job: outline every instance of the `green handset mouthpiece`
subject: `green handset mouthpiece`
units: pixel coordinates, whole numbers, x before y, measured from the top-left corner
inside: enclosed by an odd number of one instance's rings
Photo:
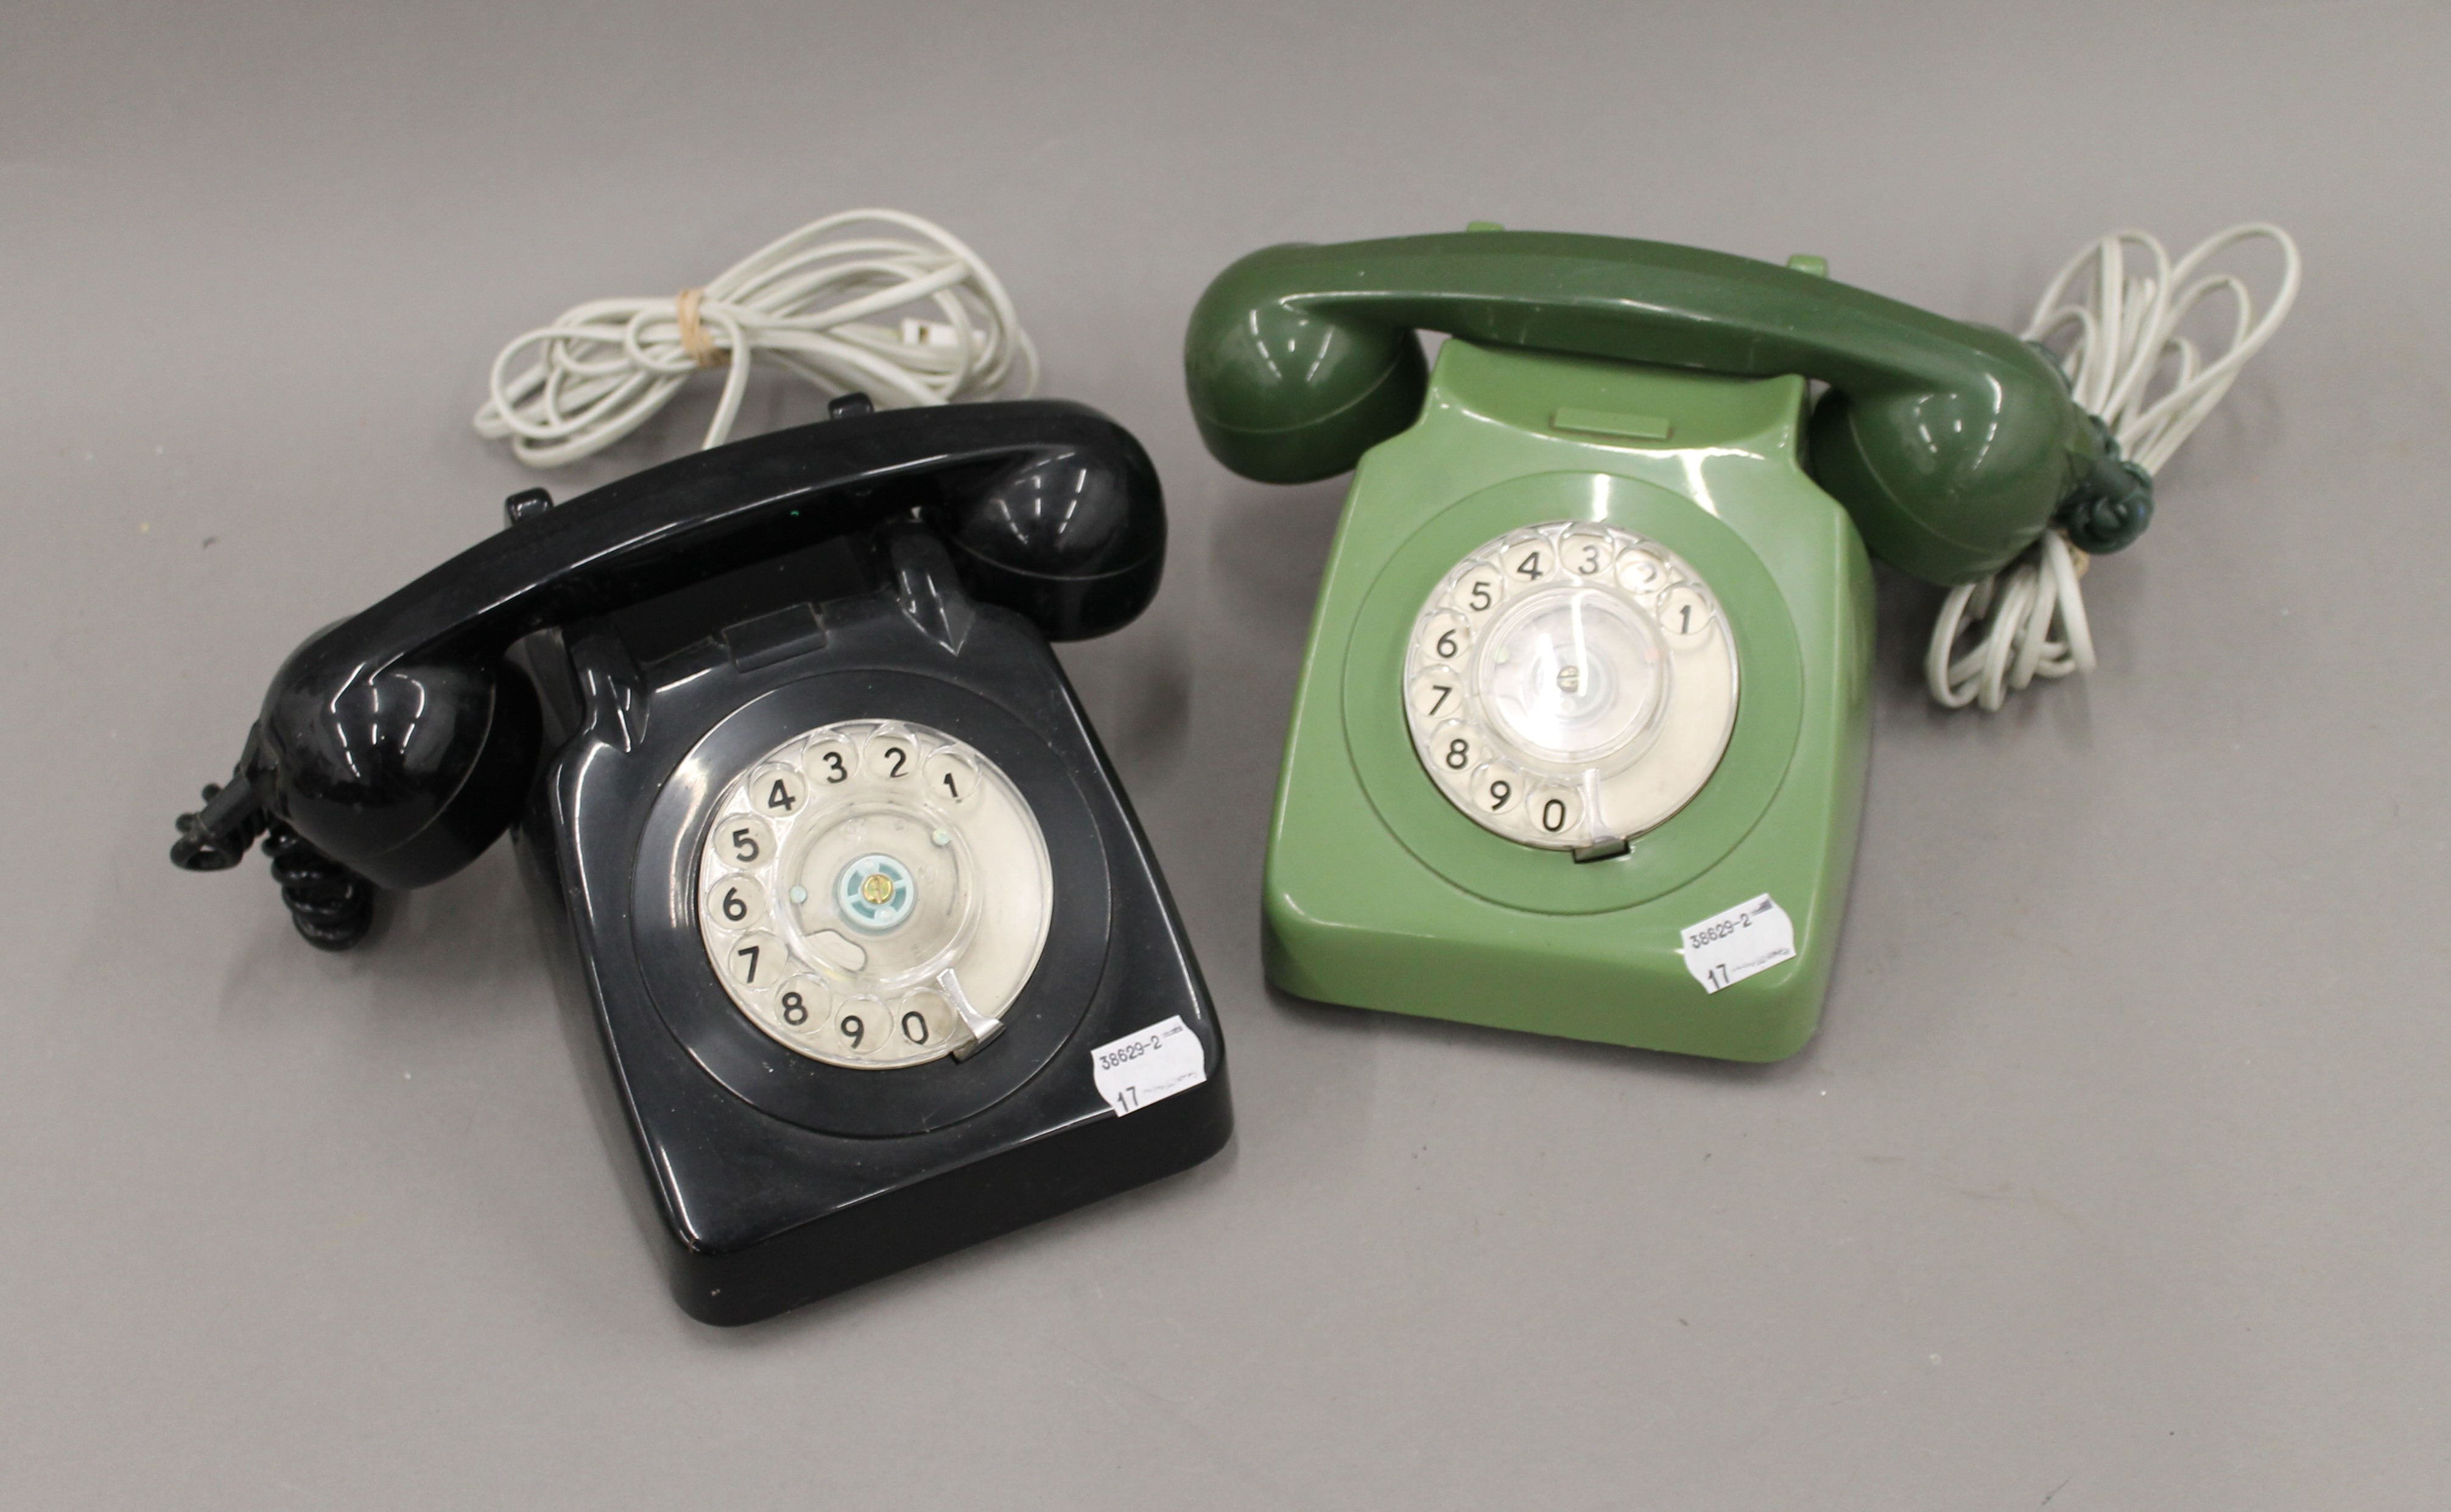
[[[1948,585],[1994,574],[2057,522],[2086,550],[2113,551],[2140,534],[2151,511],[2149,477],[2119,458],[2104,427],[2079,407],[2049,355],[2001,330],[1957,322],[1798,269],[1676,245],[1577,234],[1477,230],[1324,245],[1288,244],[1253,252],[1223,271],[1196,304],[1186,339],[1190,404],[1210,451],[1238,474],[1285,483],[1333,476],[1417,420],[1427,380],[1417,329],[1438,330],[1470,342],[1755,377],[1799,374],[1829,385],[1810,419],[1810,465],[1816,481],[1850,512],[1872,552],[1905,571]]]
[[[2153,511],[2151,476],[2142,466],[2123,457],[2107,422],[2088,415],[2102,448],[2088,475],[2062,502],[2052,520],[2077,548],[2098,555],[2121,551],[2144,534]]]

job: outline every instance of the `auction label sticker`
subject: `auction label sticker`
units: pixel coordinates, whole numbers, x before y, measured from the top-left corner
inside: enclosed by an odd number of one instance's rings
[[[1178,1015],[1090,1051],[1096,1090],[1121,1116],[1206,1081],[1203,1044]]]
[[[1682,930],[1681,952],[1686,967],[1711,994],[1796,955],[1792,919],[1766,893]]]

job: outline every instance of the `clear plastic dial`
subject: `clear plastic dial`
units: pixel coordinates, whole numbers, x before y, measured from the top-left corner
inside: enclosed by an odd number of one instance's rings
[[[1042,832],[1021,793],[985,755],[937,731],[904,721],[853,720],[812,730],[769,752],[730,784],[719,799],[697,865],[698,930],[716,973],[735,1005],[759,1030],[799,1055],[855,1070],[895,1070],[968,1052],[993,1034],[1037,964],[1051,918],[1051,873]]]
[[[1435,586],[1418,613],[1404,664],[1403,702],[1414,744],[1428,774],[1450,801],[1487,830],[1522,844],[1569,851],[1607,847],[1657,826],[1692,799],[1716,768],[1735,723],[1738,672],[1735,644],[1716,596],[1689,564],[1658,543],[1604,523],[1558,521],[1512,531],[1474,551]]]

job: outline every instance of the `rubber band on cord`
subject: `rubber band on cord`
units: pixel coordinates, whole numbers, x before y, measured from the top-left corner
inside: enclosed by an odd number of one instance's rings
[[[680,291],[676,301],[676,321],[679,344],[700,369],[723,365],[729,362],[729,352],[716,344],[706,335],[699,312],[704,293],[703,288],[690,287]]]
[[[762,360],[832,394],[861,390],[880,408],[922,406],[991,397],[1010,386],[1025,398],[1039,381],[1038,357],[999,279],[978,255],[940,226],[908,213],[872,207],[821,218],[761,248],[711,281],[670,297],[610,299],[585,303],[505,345],[489,371],[489,398],[473,418],[478,433],[489,439],[512,438],[514,454],[531,466],[549,469],[593,455],[637,429],[701,370],[727,366],[724,387],[702,445],[718,446],[732,434],[752,370]],[[931,316],[884,324],[876,317],[916,308]]]
[[[2057,341],[2075,402],[2106,422],[2125,457],[2155,474],[2216,407],[2250,357],[2271,338],[2294,303],[2302,276],[2299,251],[2285,230],[2251,222],[2216,233],[2173,264],[2162,243],[2139,230],[2115,231],[2085,248],[2061,268],[2037,304],[2024,339],[2049,345]],[[2079,585],[2089,559],[2053,530],[2001,575],[1951,590],[1937,619],[1924,662],[1928,688],[1933,700],[1951,709],[1973,703],[1992,712],[2037,677],[2055,678],[2092,672],[2097,659]],[[2284,259],[2279,289],[2259,318],[2246,284],[2232,273],[2198,276],[2210,260],[2235,245],[2257,239],[2273,243]],[[2225,294],[2233,307],[2227,344],[2212,362],[2176,329],[2200,304]],[[2142,249],[2150,270],[2128,275],[2129,250]],[[1967,636],[1974,644],[1961,655],[1956,647]],[[2090,271],[2081,293],[2069,292]]]

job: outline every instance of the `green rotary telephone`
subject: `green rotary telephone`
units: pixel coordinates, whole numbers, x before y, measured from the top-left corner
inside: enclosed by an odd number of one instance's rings
[[[1983,579],[2055,527],[2088,551],[2125,546],[2150,518],[2150,482],[2078,403],[2049,356],[2004,332],[1955,322],[1829,280],[1814,258],[1778,265],[1661,243],[1478,227],[1461,233],[1259,250],[1223,272],[1195,307],[1185,347],[1190,403],[1210,451],[1246,478],[1288,483],[1355,472],[1312,623],[1281,772],[1265,873],[1265,954],[1272,983],[1311,999],[1748,1062],[1787,1057],[1810,1040],[1820,1011],[1856,840],[1865,778],[1873,602],[1869,552],[1935,584]],[[1415,332],[1448,333],[1433,369]]]

